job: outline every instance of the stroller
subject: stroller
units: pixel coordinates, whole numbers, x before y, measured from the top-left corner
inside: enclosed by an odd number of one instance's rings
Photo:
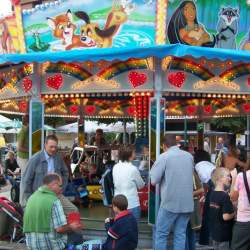
[[[14,202],[19,202],[20,190],[21,177],[19,176],[17,177],[15,177],[12,182],[11,185],[12,185],[10,193],[11,197],[11,200]]]
[[[10,222],[11,228],[6,236],[8,237],[5,237],[11,241],[11,242],[15,242],[20,243],[24,242],[25,236],[24,238],[23,231],[23,211],[20,205],[11,201],[4,197],[0,197],[0,210],[9,216],[7,217],[10,218],[11,218],[11,224]]]

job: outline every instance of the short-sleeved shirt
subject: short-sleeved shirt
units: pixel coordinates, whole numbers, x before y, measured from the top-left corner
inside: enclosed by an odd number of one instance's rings
[[[247,194],[242,173],[239,173],[236,179],[234,187],[234,190],[239,192],[238,206],[237,215],[237,221],[240,222],[250,222],[250,203],[249,203]],[[247,176],[248,184],[250,188],[250,170],[246,172]]]
[[[33,249],[40,250],[49,250],[47,249],[56,250],[64,250],[67,242],[67,235],[65,234],[57,234],[56,229],[63,226],[67,224],[67,222],[60,200],[56,200],[53,205],[52,209],[51,228],[51,232],[47,233],[27,233],[25,234],[26,238],[26,242],[28,249],[33,250]]]
[[[210,217],[210,222],[211,234],[214,241],[221,242],[230,241],[232,237],[232,235],[233,219],[226,222],[223,218],[223,214],[231,214],[234,212],[233,205],[228,194],[226,192],[220,191],[213,191],[211,192],[210,201],[210,211],[209,209]]]
[[[171,212],[176,213],[189,213],[193,212],[194,208],[193,193],[193,171],[194,167],[193,156],[189,153],[180,149],[177,145],[169,148],[166,152],[162,153],[154,164],[151,170],[150,177],[151,175],[151,182],[155,184],[160,184],[161,207]]]

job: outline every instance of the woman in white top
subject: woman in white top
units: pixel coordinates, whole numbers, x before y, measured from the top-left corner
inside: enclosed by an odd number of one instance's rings
[[[210,162],[210,157],[209,153],[204,150],[197,150],[194,155],[194,157],[195,169],[203,185],[205,191],[205,199],[203,212],[202,217],[202,226],[201,224],[199,243],[202,245],[209,245],[210,232],[209,227],[210,229],[209,214],[210,194],[213,188],[213,185],[211,179],[211,175],[214,169],[215,169],[215,165]]]
[[[140,203],[138,194],[138,190],[142,188],[145,184],[142,178],[138,169],[131,162],[135,157],[135,153],[133,148],[127,146],[120,149],[119,152],[119,161],[113,168],[113,178],[115,193],[114,195],[122,194],[125,195],[128,201],[128,208],[137,220],[139,222],[141,212],[140,207]]]

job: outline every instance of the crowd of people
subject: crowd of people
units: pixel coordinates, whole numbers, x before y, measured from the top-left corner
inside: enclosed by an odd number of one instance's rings
[[[135,156],[133,148],[122,148],[119,152],[119,162],[112,169],[113,194],[111,196],[111,200],[108,205],[112,211],[111,216],[105,220],[105,225],[108,235],[105,241],[98,240],[83,242],[83,236],[81,230],[83,226],[80,220],[80,214],[78,208],[63,195],[70,179],[70,168],[67,167],[67,162],[58,151],[58,138],[54,135],[48,135],[45,140],[44,148],[39,152],[32,156],[27,162],[25,169],[21,169],[22,173],[21,184],[22,187],[20,199],[20,203],[24,209],[24,220],[23,231],[25,234],[27,249],[70,249],[71,246],[78,246],[82,249],[104,249],[108,250],[115,249],[128,250],[136,249],[138,241],[138,224],[140,217],[140,205],[137,190],[145,184],[137,168],[131,163]],[[16,170],[20,169],[14,156],[14,152],[10,151],[7,155],[5,165],[6,175],[11,183]],[[87,178],[89,182],[94,181],[96,174],[96,166],[92,164],[88,171]]]
[[[155,249],[160,250],[166,250],[168,237],[172,227],[174,234],[174,249],[195,249],[194,238],[192,227],[192,222],[194,222],[193,213],[197,212],[195,204],[196,196],[204,196],[205,200],[203,210],[199,242],[203,245],[209,245],[211,240],[215,250],[250,250],[250,194],[249,190],[250,182],[250,172],[249,168],[250,160],[248,155],[246,162],[239,160],[240,153],[237,149],[234,144],[229,141],[224,142],[221,137],[216,147],[217,153],[216,165],[211,164],[209,152],[202,150],[196,150],[193,155],[177,146],[175,136],[171,135],[166,135],[164,143],[164,151],[155,163],[151,170],[150,176],[152,185],[160,184],[160,195],[161,201],[156,224],[155,241]],[[199,178],[198,182],[203,183],[197,187],[197,182],[196,173]]]
[[[83,249],[132,250],[136,249],[138,242],[138,225],[141,215],[141,211],[138,191],[146,185],[149,180],[152,186],[160,185],[160,206],[154,231],[153,243],[156,250],[166,250],[168,246],[168,237],[173,228],[173,244],[175,250],[196,250],[197,241],[196,229],[199,229],[199,245],[213,245],[214,250],[250,250],[250,238],[249,234],[250,226],[250,157],[244,157],[234,143],[219,138],[215,149],[216,155],[215,163],[211,162],[211,149],[208,138],[204,142],[204,149],[195,149],[193,153],[188,152],[188,147],[177,142],[175,135],[166,135],[163,144],[163,152],[154,164],[149,162],[149,150],[147,146],[142,147],[143,157],[138,166],[134,166],[135,150],[132,146],[119,148],[118,159],[117,163],[106,168],[100,179],[96,164],[90,164],[87,171],[85,167],[85,157],[79,167],[79,171],[88,183],[102,183],[104,190],[104,203],[110,210],[110,217],[105,220],[105,227],[107,231],[107,240],[83,241],[82,225],[78,208],[63,195],[69,182],[73,177],[70,167],[70,158],[64,160],[58,150],[58,138],[54,135],[48,135],[45,140],[44,148],[29,159],[22,158],[21,162],[22,168],[19,164],[21,156],[27,156],[27,142],[24,135],[20,140],[20,151],[16,160],[14,151],[9,151],[6,158],[4,175],[11,184],[16,175],[21,175],[21,189],[20,202],[24,210],[24,231],[28,249],[68,249],[72,246],[79,246]],[[92,144],[99,146],[104,145],[103,134],[98,130]]]

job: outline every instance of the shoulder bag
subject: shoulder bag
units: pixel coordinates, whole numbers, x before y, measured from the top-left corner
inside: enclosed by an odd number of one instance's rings
[[[246,171],[243,171],[243,177],[246,190],[248,198],[249,203],[250,205],[250,191],[247,179],[247,176]]]

